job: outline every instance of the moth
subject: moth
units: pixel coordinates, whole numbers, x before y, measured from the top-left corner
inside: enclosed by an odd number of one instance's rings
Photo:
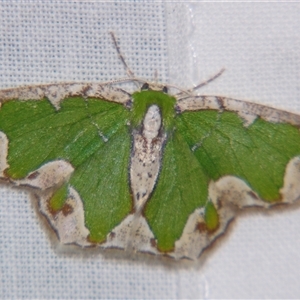
[[[220,76],[222,71],[207,81],[192,89],[174,92],[172,86],[148,82],[135,78],[125,62],[114,36],[112,35],[114,44],[131,80],[139,86],[136,92],[130,93],[117,86],[117,81],[106,83],[61,83],[5,89],[0,91],[0,178],[2,182],[15,186],[28,188],[36,196],[40,212],[44,215],[62,244],[75,244],[82,247],[114,248],[184,259],[196,260],[215,239],[225,232],[228,224],[244,208],[256,206],[266,209],[279,204],[292,204],[300,199],[300,116],[261,105],[223,97],[196,94],[197,89]]]

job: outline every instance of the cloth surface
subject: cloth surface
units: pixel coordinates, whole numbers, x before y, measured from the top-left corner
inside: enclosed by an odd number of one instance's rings
[[[109,1],[105,2],[49,1],[0,1],[0,88],[29,84],[71,81],[105,81],[127,76],[111,42],[109,31],[113,31],[118,38],[122,52],[136,76],[152,80],[157,70],[158,80],[188,88],[210,77],[225,66],[226,72],[218,79],[202,89],[199,93],[224,96],[253,101],[300,113],[300,3],[230,3]],[[1,185],[0,193],[0,298],[75,299],[151,299],[274,298],[297,298],[300,294],[300,286],[298,281],[300,265],[300,205],[267,213],[246,213],[230,226],[229,234],[208,251],[206,258],[194,267],[181,267],[95,255],[61,254],[53,245],[26,192]]]

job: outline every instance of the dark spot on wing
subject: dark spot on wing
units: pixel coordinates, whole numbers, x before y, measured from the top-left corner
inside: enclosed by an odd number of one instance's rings
[[[198,222],[196,225],[195,230],[197,230],[201,233],[205,232],[206,230],[207,232],[207,228],[205,223],[203,222]]]
[[[259,200],[258,196],[252,191],[248,191],[247,194],[254,199]]]
[[[115,238],[116,234],[115,232],[111,232],[109,235],[109,237],[111,240]]]
[[[155,239],[153,238],[151,238],[150,241],[151,246],[155,248],[157,247],[157,243]]]
[[[32,173],[26,178],[30,180],[36,179],[39,175],[40,173],[37,171]]]
[[[72,213],[73,211],[73,207],[71,205],[67,204],[65,204],[62,208],[62,212],[64,216],[66,216]]]
[[[224,102],[223,98],[221,97],[216,97],[216,99],[218,103],[220,109],[223,110],[225,109]]]
[[[144,83],[141,88],[141,90],[148,90],[149,88],[149,84],[148,83]]]
[[[87,96],[88,95],[88,91],[89,91],[91,87],[89,85],[85,86],[82,90],[82,95]]]

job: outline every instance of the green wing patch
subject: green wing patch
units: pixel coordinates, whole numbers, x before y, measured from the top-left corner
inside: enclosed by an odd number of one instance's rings
[[[85,223],[90,232],[90,239],[94,242],[100,242],[105,240],[106,236],[131,210],[132,205],[130,195],[127,171],[129,162],[130,136],[127,125],[129,113],[122,105],[97,99],[89,99],[85,100],[81,97],[71,97],[61,102],[61,109],[56,110],[48,100],[34,101],[9,101],[4,103],[0,111],[0,129],[7,135],[9,142],[9,149],[7,159],[9,166],[5,173],[13,179],[21,179],[48,162],[59,159],[65,160],[71,163],[75,170],[70,179],[69,184],[75,188],[82,198],[85,209]],[[65,188],[57,191],[50,203],[54,211],[63,206],[63,199],[66,194]]]
[[[234,175],[246,181],[260,196],[264,200],[270,202],[280,201],[280,196],[279,191],[283,184],[284,173],[286,166],[290,159],[300,154],[300,136],[299,129],[292,125],[286,124],[271,123],[258,118],[249,126],[245,127],[241,118],[236,114],[232,112],[226,112],[220,113],[216,111],[200,111],[198,112],[184,112],[178,119],[178,129],[185,137],[186,142],[192,147],[196,145],[194,152],[195,156],[201,165],[205,173],[210,179],[217,180],[221,177],[227,175]]]

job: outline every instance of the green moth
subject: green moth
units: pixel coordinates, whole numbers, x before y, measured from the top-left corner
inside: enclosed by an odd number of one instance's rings
[[[202,95],[197,97],[192,90],[170,94],[165,85],[143,82],[142,88],[131,94],[112,83],[76,83],[54,84],[15,88],[0,91],[0,180],[12,185],[29,188],[37,198],[40,211],[47,219],[61,243],[78,245],[84,247],[116,248],[167,256],[177,259],[185,258],[195,260],[219,236],[225,231],[228,224],[243,208],[258,206],[266,209],[279,204],[292,203],[298,200],[300,195],[300,116],[260,105],[223,97]],[[133,78],[136,83],[142,82]]]

